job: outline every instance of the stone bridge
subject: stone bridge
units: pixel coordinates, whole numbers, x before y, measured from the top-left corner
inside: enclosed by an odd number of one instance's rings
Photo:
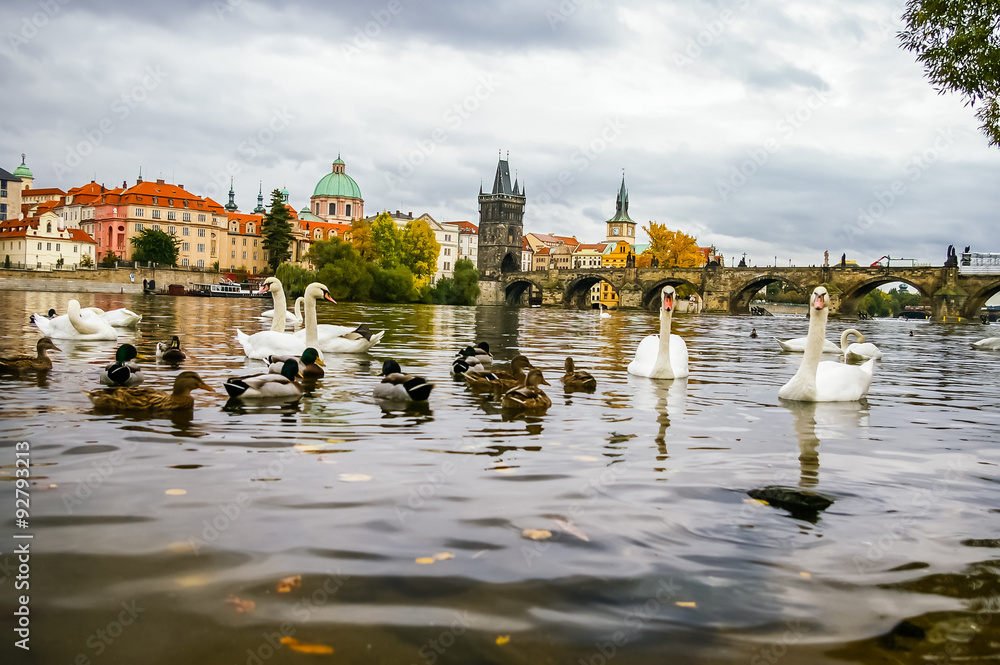
[[[590,307],[589,289],[601,280],[606,281],[618,292],[620,308],[648,308],[656,306],[657,294],[664,285],[688,285],[698,294],[706,311],[748,313],[751,298],[771,282],[782,282],[807,295],[817,285],[825,285],[831,294],[831,313],[854,314],[865,295],[881,285],[898,282],[906,283],[930,300],[934,320],[978,318],[979,310],[991,296],[1000,291],[1000,274],[961,274],[955,267],[836,267],[725,268],[721,267],[687,268],[591,268],[504,273],[497,281],[482,280],[479,304],[516,304],[521,302],[530,286],[535,295],[540,294],[544,305],[583,308]]]

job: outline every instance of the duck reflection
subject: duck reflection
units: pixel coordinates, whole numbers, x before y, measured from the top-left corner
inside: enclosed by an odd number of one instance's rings
[[[781,400],[781,405],[792,413],[794,418],[794,426],[799,445],[800,487],[805,488],[815,487],[819,481],[819,445],[822,440],[857,438],[850,430],[869,426],[869,407],[866,400],[850,402],[796,402]]]

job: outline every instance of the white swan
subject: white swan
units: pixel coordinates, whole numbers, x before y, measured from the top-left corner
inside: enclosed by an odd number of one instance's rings
[[[774,338],[785,352],[802,353],[805,351],[807,344],[807,337],[789,339],[783,341],[775,337]],[[823,339],[821,353],[841,353],[842,349],[836,346],[833,342]]]
[[[796,401],[815,402],[843,402],[861,400],[867,393],[872,381],[874,358],[859,366],[827,361],[820,363],[829,310],[829,296],[825,287],[820,286],[815,288],[810,297],[810,320],[807,344],[801,364],[796,374],[778,392],[779,398]]]
[[[303,329],[292,334],[303,343],[305,348],[311,347],[325,353],[363,353],[367,351],[382,339],[384,332],[372,333],[364,323],[357,326],[318,325],[316,317],[315,300],[310,304],[307,298],[304,310],[305,324]],[[336,303],[323,285],[319,283],[313,283],[309,287],[316,286],[322,288],[326,295],[326,299]]]
[[[91,311],[81,310],[79,302],[72,298],[67,305],[67,314],[48,319],[39,314],[34,315],[33,322],[46,337],[58,339],[72,339],[84,341],[117,340],[118,336],[117,331],[97,314]]]
[[[295,300],[294,307],[294,311],[285,311],[286,323],[290,320],[295,325],[302,325],[303,321],[302,310],[303,297],[299,297]],[[274,318],[274,309],[263,311],[260,317],[267,318]]]
[[[273,355],[301,357],[302,353],[310,346],[317,348],[315,344],[307,344],[305,340],[295,335],[277,330],[278,325],[283,331],[285,306],[283,292],[275,291],[275,314],[271,330],[248,335],[237,329],[237,340],[242,346],[247,357],[254,359],[264,359]],[[316,314],[316,300],[323,299],[335,302],[326,287],[319,283],[312,283],[306,289],[304,297],[305,320],[308,329],[311,319],[313,330],[315,330]],[[280,284],[275,278],[267,278],[261,290],[270,290],[272,280]]]
[[[979,350],[991,350],[996,351],[1000,350],[1000,337],[990,337],[971,343],[972,347]]]
[[[655,379],[673,379],[687,377],[689,373],[687,348],[683,338],[670,334],[672,312],[674,308],[676,295],[673,287],[668,285],[661,290],[660,327],[660,335],[650,335],[644,338],[637,347],[634,360],[628,365],[628,373]]]
[[[881,360],[882,354],[875,344],[865,341],[864,335],[855,329],[846,329],[841,336],[841,349],[844,355],[845,361],[852,362],[864,361],[872,358]],[[848,337],[853,334],[857,338],[857,342],[850,344],[847,343]]]
[[[142,316],[125,308],[120,308],[106,312],[102,309],[97,307],[88,307],[81,311],[91,311],[98,315],[107,323],[114,327],[123,327],[132,328],[136,327],[141,320]]]
[[[599,310],[599,318],[603,319],[606,318],[612,318],[612,315],[601,306],[599,304],[598,312]]]

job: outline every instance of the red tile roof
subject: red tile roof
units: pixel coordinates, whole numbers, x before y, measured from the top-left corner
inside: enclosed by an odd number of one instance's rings
[[[22,191],[22,198],[33,196],[53,196],[55,195],[62,196],[66,194],[63,190],[56,188],[43,188],[41,189],[27,189]]]
[[[478,234],[478,226],[468,221],[456,221],[452,222],[447,222],[459,227],[460,233],[466,234]]]

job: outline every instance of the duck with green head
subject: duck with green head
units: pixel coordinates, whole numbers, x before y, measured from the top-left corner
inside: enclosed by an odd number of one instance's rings
[[[302,394],[302,386],[295,380],[300,377],[298,360],[290,358],[283,362],[281,374],[273,374],[268,372],[250,376],[231,378],[225,382],[224,386],[230,397],[243,400],[248,399],[273,398],[289,398],[298,399]]]
[[[315,348],[309,347],[297,358],[299,368],[299,372],[304,379],[317,379],[322,378],[325,374],[324,368],[325,364],[319,356],[319,352]],[[269,366],[269,373],[274,374],[281,374],[285,362],[290,359],[297,359],[294,355],[283,355],[285,356],[271,355],[266,361]]]
[[[178,363],[186,359],[186,354],[181,350],[180,345],[179,336],[173,335],[169,343],[161,342],[157,342],[156,353],[157,361],[161,361],[167,363]]]
[[[138,358],[137,349],[132,344],[123,344],[118,348],[114,362],[105,367],[100,377],[100,384],[108,386],[138,386],[143,382],[144,378],[138,365],[130,361]]]

